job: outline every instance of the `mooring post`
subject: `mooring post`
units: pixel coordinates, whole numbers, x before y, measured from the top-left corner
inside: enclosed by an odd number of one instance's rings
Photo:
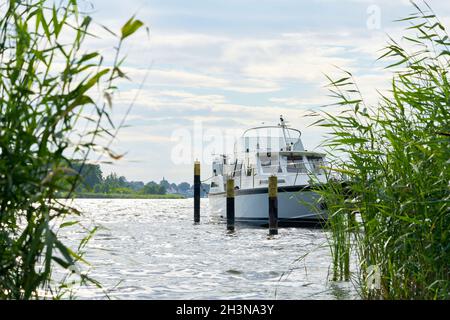
[[[269,205],[269,235],[277,235],[278,233],[278,210],[277,187],[277,176],[274,176],[274,175],[269,177],[268,197]]]
[[[194,165],[194,222],[199,224],[200,220],[200,188],[201,184],[200,175],[200,162],[195,160]]]
[[[228,178],[226,188],[227,186],[227,192],[226,197],[227,195],[226,203],[227,225],[227,230],[230,231],[234,231],[235,229],[235,200],[234,179],[229,179]]]

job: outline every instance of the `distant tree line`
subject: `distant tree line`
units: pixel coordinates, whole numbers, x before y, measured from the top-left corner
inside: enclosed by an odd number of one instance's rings
[[[104,178],[100,165],[94,164],[84,164],[84,166],[74,163],[71,167],[82,176],[81,184],[76,189],[77,192],[89,192],[103,194],[153,194],[157,195],[172,194],[180,194],[187,197],[193,196],[193,187],[187,182],[182,182],[178,184],[171,183],[164,178],[158,183],[154,181],[146,183],[142,181],[129,181],[123,176],[119,176],[115,173],[111,173]],[[209,192],[209,184],[202,184],[201,192],[203,197]]]

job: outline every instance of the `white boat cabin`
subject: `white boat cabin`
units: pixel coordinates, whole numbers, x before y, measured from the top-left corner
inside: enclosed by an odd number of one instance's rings
[[[252,128],[245,131],[239,140],[234,144],[234,156],[220,155],[214,159],[212,166],[213,177],[211,179],[211,185],[210,194],[225,192],[225,184],[227,179],[234,178],[236,189],[267,188],[269,176],[274,175],[278,176],[278,186],[308,186],[314,176],[314,182],[326,182],[325,172],[323,168],[325,157],[325,153],[312,152],[305,150],[301,139],[301,131],[287,127],[281,117],[281,124],[274,126],[264,126]]]

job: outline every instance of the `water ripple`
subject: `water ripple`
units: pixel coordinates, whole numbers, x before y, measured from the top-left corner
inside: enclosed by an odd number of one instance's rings
[[[354,293],[348,283],[338,284],[328,281],[330,258],[328,250],[324,245],[326,238],[324,231],[316,229],[292,228],[279,229],[279,236],[268,238],[266,229],[242,227],[238,225],[235,234],[228,234],[223,223],[209,222],[208,201],[202,198],[202,222],[198,225],[193,225],[193,199],[171,200],[77,199],[74,204],[85,214],[81,221],[85,225],[98,225],[102,227],[87,246],[86,258],[93,266],[90,276],[102,283],[111,298],[120,299],[316,299],[354,298]],[[88,299],[105,299],[105,291],[89,287],[78,290],[78,297]],[[84,234],[74,226],[63,230],[67,241],[75,247]],[[294,262],[309,251],[305,259]]]

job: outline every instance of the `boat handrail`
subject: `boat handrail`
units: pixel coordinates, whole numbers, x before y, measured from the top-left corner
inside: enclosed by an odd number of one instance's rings
[[[269,125],[265,126],[261,126],[249,128],[245,130],[241,136],[242,137],[244,137],[247,132],[253,130],[263,129],[268,128],[273,128],[282,129],[284,128],[290,130],[295,131],[299,133],[299,139],[301,136],[301,131],[297,129],[288,127],[287,126],[277,125]]]
[[[238,152],[238,144],[241,144],[241,147],[247,148],[244,146],[248,143],[245,141],[252,141],[253,138],[253,143],[257,142],[256,147],[252,147],[252,151],[265,150],[269,151],[269,148],[263,146],[260,150],[259,143],[259,139],[276,139],[273,141],[279,141],[282,151],[285,147],[287,151],[298,151],[297,146],[300,146],[301,149],[303,149],[301,138],[301,131],[297,129],[292,128],[288,128],[285,126],[280,125],[276,126],[262,126],[250,128],[244,131],[240,138],[235,140],[234,145],[234,154],[236,155]],[[274,128],[283,130],[283,135],[277,136],[272,136],[258,135],[254,137],[252,136],[248,136],[247,133],[253,130],[264,129],[269,129]],[[293,137],[288,133],[289,137],[286,136],[284,130],[292,131],[297,133],[299,135]],[[277,139],[283,139],[283,143],[282,141]],[[280,149],[276,150],[273,151],[280,151]],[[241,141],[244,141],[243,145]]]

